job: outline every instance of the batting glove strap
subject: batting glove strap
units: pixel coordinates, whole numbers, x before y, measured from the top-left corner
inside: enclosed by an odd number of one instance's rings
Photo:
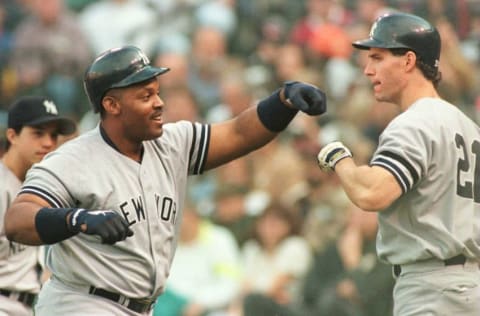
[[[68,222],[68,226],[71,231],[76,233],[80,232],[91,235],[97,235],[101,237],[102,243],[113,244],[126,238],[133,235],[133,231],[131,231],[128,224],[124,218],[114,211],[110,210],[97,210],[75,209],[69,218]]]
[[[81,232],[81,225],[85,223],[85,216],[86,218],[88,212],[87,210],[82,208],[78,208],[73,210],[72,213],[69,218],[68,223],[68,228],[73,232],[77,233]]]
[[[348,148],[342,143],[337,141],[338,142],[333,142],[329,144],[322,148],[317,157],[319,166],[321,170],[326,171],[333,171],[337,163],[341,160],[348,157],[352,157],[352,154]]]

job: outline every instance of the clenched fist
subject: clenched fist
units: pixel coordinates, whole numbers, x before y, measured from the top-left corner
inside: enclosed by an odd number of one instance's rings
[[[317,156],[319,166],[321,170],[326,171],[333,171],[337,163],[341,160],[348,157],[353,157],[350,151],[342,142],[336,141],[328,144],[321,149]]]
[[[293,81],[289,81],[284,84],[284,91],[285,101],[288,105],[305,113],[309,115],[320,115],[325,113],[327,107],[326,94],[317,87],[316,86],[305,83]]]

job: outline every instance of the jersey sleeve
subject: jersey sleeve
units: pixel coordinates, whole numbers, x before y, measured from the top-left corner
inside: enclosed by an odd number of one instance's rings
[[[76,204],[74,199],[68,190],[68,184],[64,183],[65,179],[61,179],[61,175],[71,174],[70,175],[73,182],[76,176],[74,174],[76,169],[73,160],[57,159],[57,153],[52,153],[50,157],[35,165],[28,171],[26,179],[20,193],[29,193],[37,195],[49,203],[52,207],[59,208],[71,207]],[[81,180],[77,178],[77,181]]]
[[[187,163],[188,167],[188,174],[193,175],[197,175],[203,173],[207,157],[209,145],[211,128],[209,124],[204,124],[196,122],[184,121],[181,121],[165,125],[165,134],[159,139],[160,143],[160,146],[184,144],[179,153],[179,159],[185,155],[188,159]]]
[[[429,141],[430,143],[434,137],[427,138],[428,130],[427,126],[421,122],[415,121],[415,118],[404,113],[393,120],[382,133],[379,140],[379,145],[372,158],[370,165],[384,168],[393,175],[401,187],[403,194],[409,191],[417,184],[428,167],[427,162],[431,152]]]
[[[193,132],[189,154],[189,173],[194,175],[203,173],[206,160],[207,160],[208,151],[210,139],[210,133],[211,129],[209,124],[193,123]]]

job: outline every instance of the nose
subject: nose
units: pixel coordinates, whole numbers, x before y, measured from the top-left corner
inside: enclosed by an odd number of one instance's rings
[[[371,71],[369,67],[367,66],[369,65],[365,66],[363,71],[364,75],[368,76],[371,75]]]
[[[155,98],[154,107],[156,108],[160,108],[164,106],[164,102],[160,96],[158,95],[156,95]]]
[[[363,71],[364,75],[368,76],[372,76],[374,73],[373,67],[371,67],[370,62],[367,62],[365,66]]]
[[[55,134],[47,134],[43,137],[42,144],[43,146],[47,148],[51,148],[56,146],[57,144],[58,136]]]

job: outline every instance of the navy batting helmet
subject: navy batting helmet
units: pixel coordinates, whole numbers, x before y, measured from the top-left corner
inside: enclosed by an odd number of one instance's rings
[[[86,70],[84,78],[84,87],[87,95],[93,107],[95,113],[99,112],[102,107],[102,100],[108,90],[115,88],[120,88],[125,87],[151,79],[170,70],[168,68],[158,67],[152,67],[148,58],[140,49],[134,46],[122,46],[124,47],[114,48],[107,51],[98,56]]]
[[[396,12],[394,13],[388,13],[379,17],[372,26],[370,31],[369,38],[357,41],[352,44],[355,48],[362,49],[368,49],[373,47],[378,48],[403,48],[411,50],[417,54],[418,58],[428,65],[437,68],[439,60],[441,44],[440,36],[436,28],[421,17],[410,14]]]

